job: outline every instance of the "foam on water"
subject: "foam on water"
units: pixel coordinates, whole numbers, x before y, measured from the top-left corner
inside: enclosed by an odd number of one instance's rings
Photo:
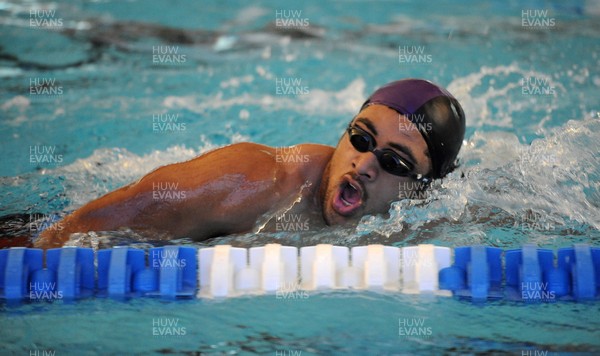
[[[533,70],[525,70],[515,64],[505,66],[489,67],[482,67],[479,71],[453,81],[448,87],[449,91],[455,95],[464,108],[465,114],[468,119],[468,126],[474,128],[480,128],[484,126],[507,128],[514,128],[513,117],[527,109],[541,112],[541,120],[531,120],[530,125],[536,125],[536,128],[542,128],[549,118],[553,110],[558,107],[558,98],[566,92],[566,88],[557,80],[544,73]],[[523,86],[521,82],[523,78],[534,78],[547,81],[547,85],[555,89],[556,94],[547,96],[542,104],[538,96],[532,95],[520,95],[523,91]],[[510,101],[505,99],[511,97]]]
[[[199,98],[195,95],[185,96],[169,96],[163,101],[164,106],[170,109],[185,109],[197,113],[243,105],[249,106],[258,105],[266,111],[273,111],[286,109],[308,114],[326,114],[333,115],[338,114],[353,115],[366,99],[365,90],[366,84],[362,78],[357,78],[348,84],[346,88],[336,91],[329,91],[311,87],[311,95],[289,98],[273,95],[255,95],[251,93],[247,93],[228,99],[223,98],[222,92],[209,97]],[[265,71],[260,66],[255,69],[259,75],[268,79],[273,79],[274,75]],[[239,80],[233,80],[231,78],[221,83],[222,87],[239,85]],[[247,78],[241,78],[248,83],[253,81]]]
[[[559,244],[568,242],[568,235],[581,225],[588,225],[596,229],[600,228],[600,183],[600,158],[597,154],[600,150],[600,120],[592,118],[578,121],[570,121],[562,127],[554,128],[550,137],[536,140],[530,145],[520,143],[515,135],[501,132],[477,133],[466,142],[461,153],[464,165],[442,181],[435,182],[426,200],[418,202],[408,200],[394,203],[389,218],[369,217],[364,219],[358,228],[362,232],[375,231],[388,237],[406,228],[416,230],[432,222],[459,223],[467,232],[462,239],[450,235],[454,244],[496,242],[485,240],[486,230],[496,226],[508,229],[512,228],[526,235],[520,242],[531,241],[546,245],[558,235],[566,235],[559,241],[551,241]],[[473,235],[481,237],[473,240]]]

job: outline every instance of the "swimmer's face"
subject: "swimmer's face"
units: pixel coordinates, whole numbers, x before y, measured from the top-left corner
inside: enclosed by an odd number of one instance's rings
[[[383,169],[374,153],[370,152],[360,152],[352,145],[347,131],[341,138],[324,174],[320,192],[322,199],[324,220],[330,225],[359,220],[363,215],[385,213],[389,210],[391,202],[416,195],[411,193],[419,190],[423,185],[415,179],[391,174]],[[413,173],[426,176],[431,170],[431,164],[426,143],[416,126],[404,116],[383,105],[371,105],[360,112],[350,124],[374,137],[377,150],[392,150],[413,167]]]

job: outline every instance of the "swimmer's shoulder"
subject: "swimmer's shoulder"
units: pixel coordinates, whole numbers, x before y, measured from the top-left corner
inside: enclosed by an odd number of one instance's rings
[[[276,147],[250,142],[240,142],[220,148],[225,150],[248,155],[266,155],[278,162],[283,163],[299,163],[326,164],[329,160],[334,152],[335,148],[330,146],[320,144],[308,143],[282,147]]]
[[[302,177],[304,181],[308,181],[317,182],[321,180],[322,175],[334,152],[334,147],[318,144],[307,143],[289,147],[292,157],[287,159],[296,164],[297,168],[296,172]]]
[[[328,163],[335,150],[335,148],[331,146],[319,144],[309,143],[301,144],[291,147],[300,147],[300,152],[309,156],[311,162],[306,163],[319,164],[324,165]]]
[[[254,161],[252,166],[265,168],[270,165],[264,161],[269,161],[275,166],[279,167],[281,173],[287,175],[310,180],[315,179],[319,179],[332,156],[335,148],[330,146],[319,144],[307,143],[290,146],[274,147],[256,143],[248,142],[243,142],[227,146],[227,149],[235,152],[235,157],[247,157]]]

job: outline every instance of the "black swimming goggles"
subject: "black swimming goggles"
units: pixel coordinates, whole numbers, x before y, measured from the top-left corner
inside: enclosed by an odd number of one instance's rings
[[[382,169],[393,175],[405,177],[409,177],[421,182],[426,183],[430,183],[430,178],[424,177],[420,174],[413,173],[414,168],[412,164],[404,159],[397,153],[390,149],[386,149],[380,150],[375,148],[377,144],[373,136],[357,126],[350,124],[347,129],[348,136],[351,143],[356,150],[360,152],[372,152],[376,157]]]

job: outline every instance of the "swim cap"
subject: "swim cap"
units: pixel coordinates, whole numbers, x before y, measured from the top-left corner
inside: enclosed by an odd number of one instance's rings
[[[429,81],[420,79],[406,79],[387,84],[374,92],[361,107],[361,111],[369,105],[380,104],[389,107],[406,116],[419,130],[427,144],[432,164],[432,172],[431,177],[435,179],[443,177],[457,166],[456,159],[464,138],[465,128],[465,118],[462,108],[456,99],[445,89]]]

